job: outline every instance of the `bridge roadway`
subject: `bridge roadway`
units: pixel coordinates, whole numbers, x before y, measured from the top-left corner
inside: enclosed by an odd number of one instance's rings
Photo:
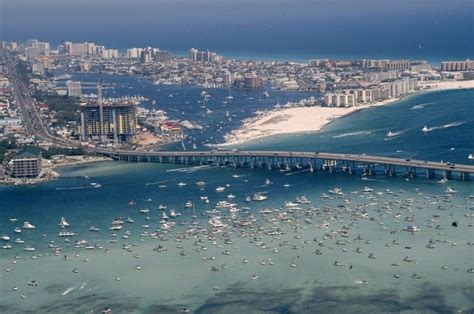
[[[331,168],[331,161],[342,162],[346,167],[354,169],[355,165],[362,165],[370,171],[376,165],[383,165],[387,174],[395,174],[395,167],[402,167],[407,169],[407,173],[416,175],[416,169],[422,169],[427,171],[427,177],[434,176],[436,171],[441,171],[445,177],[450,177],[453,172],[459,173],[462,179],[468,179],[470,174],[474,174],[474,166],[462,164],[456,164],[410,159],[405,159],[357,154],[328,153],[322,152],[271,151],[249,151],[227,150],[197,151],[156,151],[150,152],[138,151],[101,149],[93,149],[96,153],[123,160],[140,161],[156,161],[156,158],[161,158],[161,162],[170,162],[162,158],[175,160],[175,158],[190,158],[199,159],[208,158],[216,160],[221,159],[230,163],[230,159],[245,160],[253,158],[261,158],[269,163],[274,163],[275,158],[295,160],[303,165],[303,160],[306,160],[308,165],[316,166],[316,161],[320,160]]]

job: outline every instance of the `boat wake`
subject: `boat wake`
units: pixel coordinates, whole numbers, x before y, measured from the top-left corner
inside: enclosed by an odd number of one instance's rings
[[[165,181],[157,181],[155,182],[148,182],[144,184],[147,186],[153,185],[157,185],[162,184],[167,182]]]
[[[410,110],[418,110],[423,109],[427,106],[432,104],[430,103],[426,103],[417,105],[411,107]]]
[[[342,138],[351,136],[364,135],[368,135],[372,134],[373,130],[370,130],[366,131],[360,131],[345,133],[333,136],[331,137],[334,138]]]
[[[391,140],[398,137],[408,131],[408,129],[404,129],[406,130],[394,131],[389,131],[386,135],[385,141]]]
[[[445,129],[460,126],[466,123],[465,121],[458,121],[442,125],[440,126],[428,127],[425,125],[422,129],[422,131],[426,133],[429,132],[436,130]]]
[[[203,166],[187,167],[171,169],[166,170],[166,172],[174,172],[187,173],[191,173],[197,171],[211,168],[211,166],[209,165],[201,165]]]
[[[68,294],[73,291],[76,287],[77,286],[73,286],[69,288],[64,291],[61,295],[64,296]]]
[[[59,190],[74,190],[89,189],[93,187],[91,186],[81,186],[77,187],[57,187],[54,189]]]

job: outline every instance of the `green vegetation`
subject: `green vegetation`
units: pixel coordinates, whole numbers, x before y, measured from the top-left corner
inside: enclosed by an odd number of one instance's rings
[[[14,149],[18,148],[17,147],[16,143],[14,141],[2,140],[4,141],[0,141],[0,163],[4,161],[7,155],[9,150]]]
[[[77,112],[79,109],[80,99],[76,97],[59,96],[59,95],[44,93],[46,92],[36,91],[33,96],[38,101],[47,104],[50,112],[55,112],[55,117],[57,120],[57,125],[65,125],[68,121],[77,121]]]

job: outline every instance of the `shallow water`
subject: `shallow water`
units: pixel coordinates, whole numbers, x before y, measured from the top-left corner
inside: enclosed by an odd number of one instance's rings
[[[13,249],[0,249],[0,311],[8,313],[43,312],[99,312],[108,305],[117,313],[175,313],[185,307],[199,313],[260,312],[286,313],[323,312],[435,312],[474,311],[472,262],[474,255],[472,243],[474,203],[468,196],[474,193],[473,183],[454,180],[444,184],[432,179],[377,176],[369,178],[341,173],[310,172],[217,167],[213,166],[188,168],[174,165],[114,162],[62,167],[64,178],[37,186],[0,186],[0,234],[10,234]],[[245,148],[333,151],[412,157],[468,163],[466,156],[473,151],[472,91],[452,91],[419,95],[390,106],[366,110],[333,122],[322,133],[266,139],[248,144]],[[236,214],[239,219],[246,216],[244,207],[257,218],[252,227],[242,227],[208,236],[200,232],[209,226],[206,212],[230,193],[236,195],[233,200],[241,210]],[[160,228],[160,203],[183,214],[174,220],[177,226],[157,238],[142,234],[145,230],[150,234]],[[64,216],[71,225],[68,230],[80,233],[68,243],[58,236],[58,221]],[[304,194],[312,203],[294,211],[282,206],[285,201],[294,200]],[[133,218],[134,224],[125,223],[122,230],[113,232],[107,229],[115,217]],[[267,193],[269,199],[262,202],[246,202],[245,197],[257,192]],[[17,235],[12,229],[30,221],[36,228]],[[344,190],[345,196],[320,197],[336,186]],[[448,125],[461,120],[459,125],[435,129],[425,134],[420,131],[424,124],[433,127]],[[76,248],[74,242],[82,238],[96,249]],[[204,142],[216,129],[210,128],[198,137]],[[259,213],[262,208],[271,208],[274,220]],[[414,234],[402,230],[411,224],[422,229]],[[288,212],[288,222],[275,218],[276,213]],[[48,245],[56,245],[62,248],[56,257]],[[27,243],[37,249],[33,253],[22,250]],[[446,198],[444,192],[448,186],[457,191]],[[267,235],[271,224],[281,234]],[[184,208],[187,200],[193,201],[195,210]],[[218,194],[215,187],[228,185],[224,192]],[[366,186],[375,189],[373,193],[360,192]],[[162,252],[153,251],[161,244],[168,249]],[[18,237],[25,239],[25,244],[12,243]],[[250,114],[259,104],[254,103],[245,113]],[[207,183],[202,189],[194,183],[202,180]],[[206,205],[199,198],[209,196],[210,204]],[[385,141],[389,131],[399,134]],[[35,288],[26,284],[32,280],[39,282]],[[226,127],[231,128],[240,123],[237,119]],[[99,232],[88,231],[91,226],[99,227]],[[92,182],[102,184],[100,188],[93,188]],[[180,181],[188,184],[182,187],[176,186]],[[228,217],[230,212],[224,209],[222,215]],[[126,244],[132,244],[128,250],[121,248]],[[178,101],[169,108],[183,105]],[[139,213],[149,207],[149,214]],[[121,237],[130,231],[128,240]],[[324,222],[329,222],[328,228],[321,227]],[[447,104],[453,109],[445,113]]]

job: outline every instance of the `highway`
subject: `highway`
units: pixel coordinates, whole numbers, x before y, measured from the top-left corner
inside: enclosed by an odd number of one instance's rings
[[[6,49],[0,48],[0,55],[2,62],[6,68],[8,77],[12,86],[12,92],[16,100],[16,103],[20,112],[24,126],[28,134],[34,136],[37,140],[50,142],[57,146],[62,146],[66,147],[77,146],[77,143],[52,136],[44,125],[37,109],[36,108],[35,103],[28,88],[22,79],[16,65],[16,61]]]

